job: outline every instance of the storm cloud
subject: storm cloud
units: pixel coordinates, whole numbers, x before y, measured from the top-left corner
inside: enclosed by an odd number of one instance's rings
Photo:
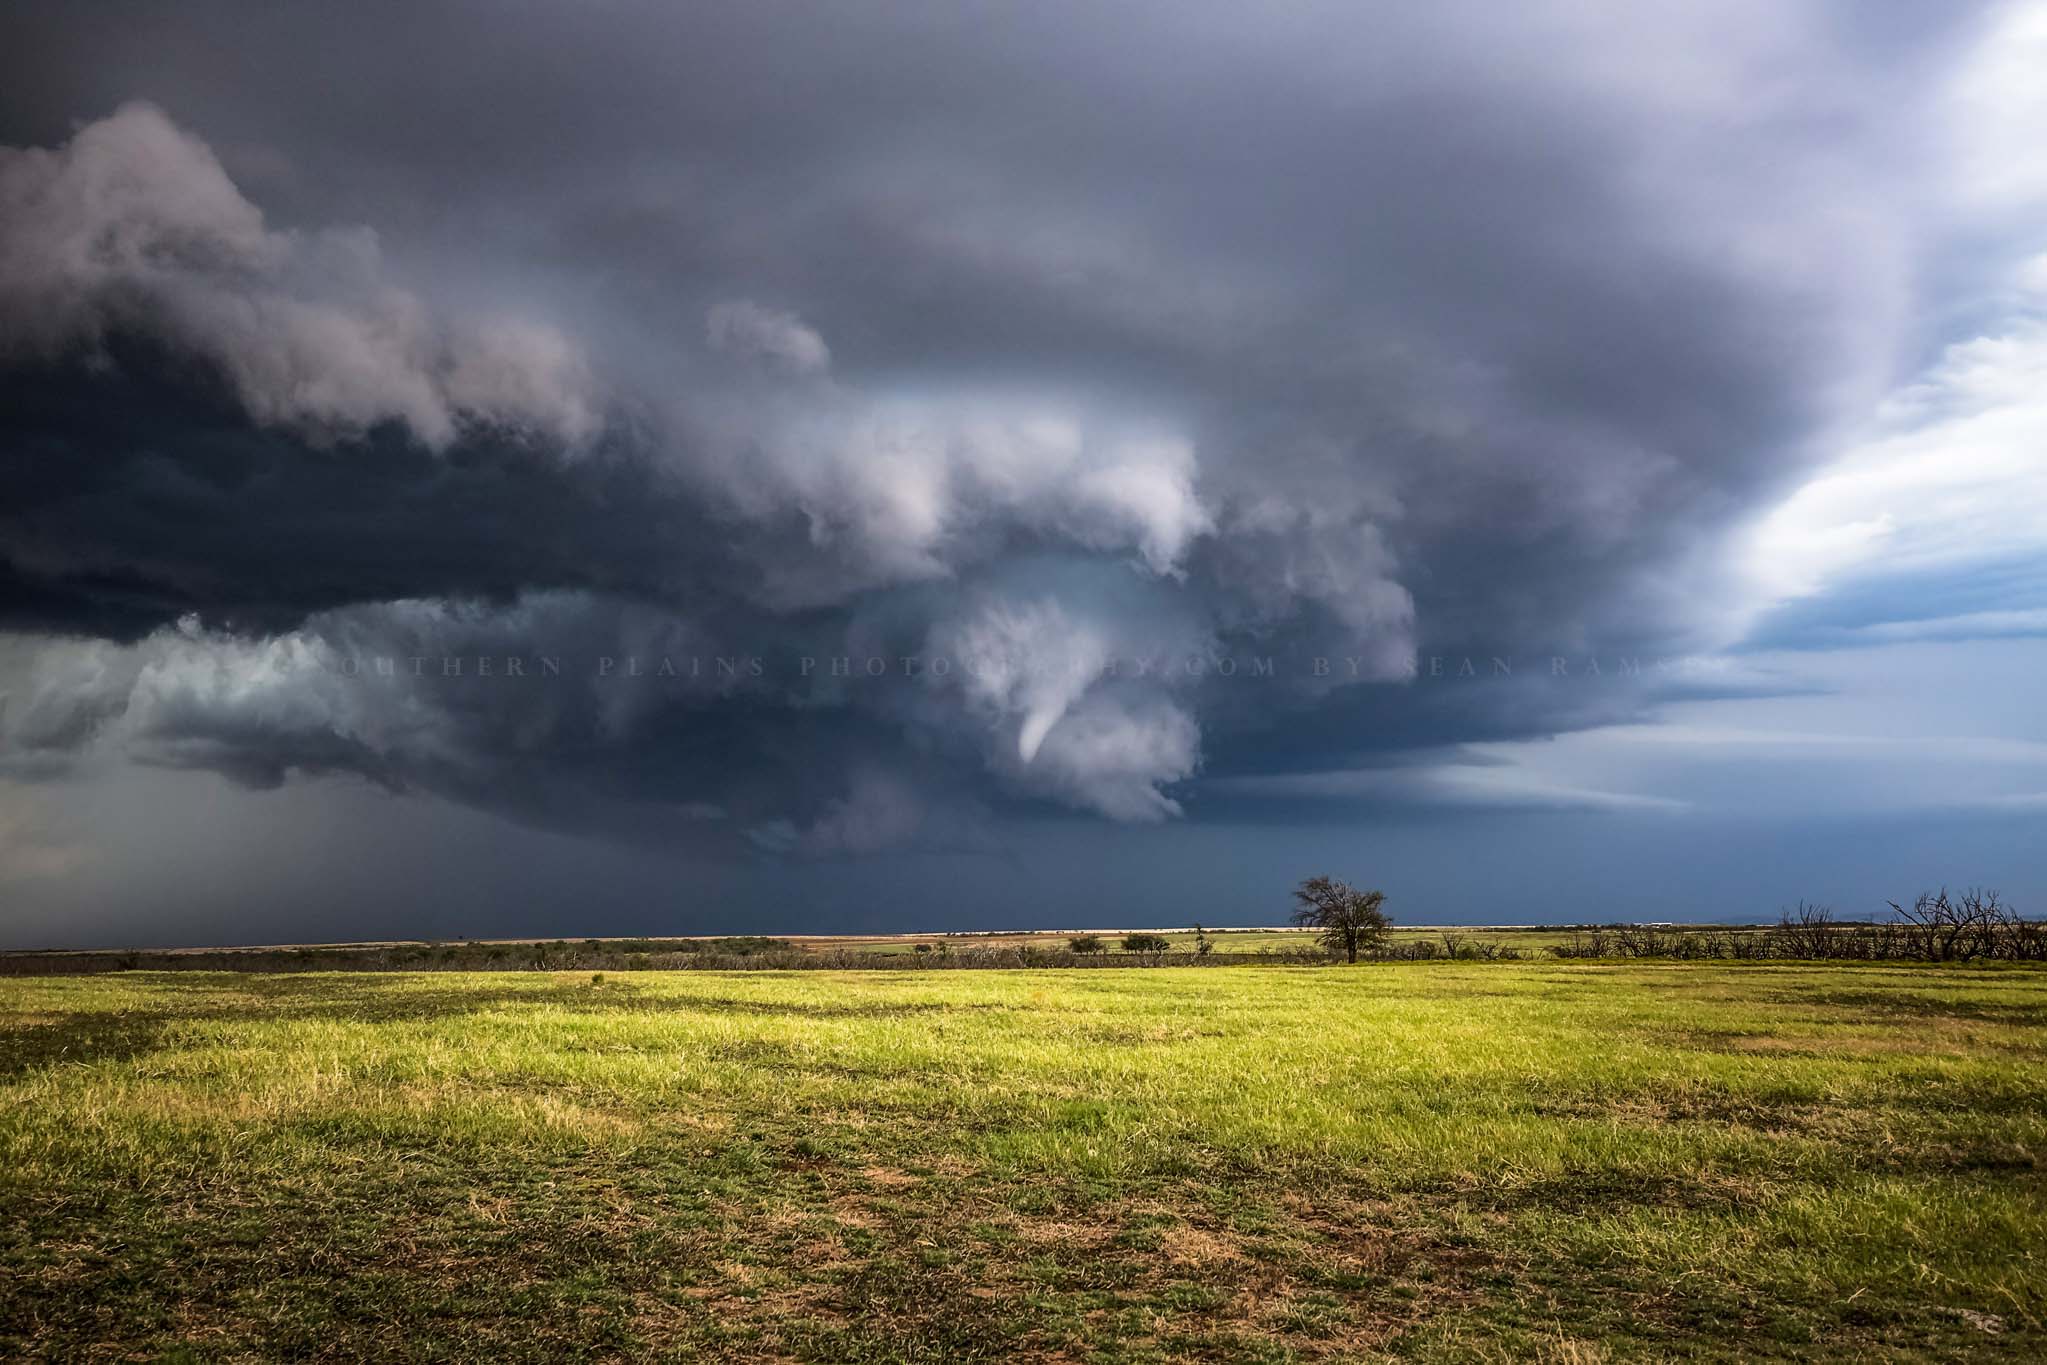
[[[1004,827],[1056,813],[1137,825],[1325,801],[1667,811],[1684,801],[1488,772],[1474,748],[1644,720],[1674,702],[1798,688],[1782,678],[1630,670],[1581,686],[1582,662],[1720,652],[1816,591],[1879,514],[1812,482],[1841,459],[1914,460],[1958,402],[1993,403],[2039,329],[2026,288],[2042,196],[1985,139],[2016,117],[1995,72],[2030,10],[1956,5],[1906,18],[1850,4],[1745,3],[1707,16],[1566,0],[1526,5],[647,6],[334,10],[207,5],[13,17],[0,99],[1,628],[10,633],[3,764],[24,783],[102,760],[216,772],[257,788],[344,774],[561,829],[742,860],[866,857],[895,847],[999,848]],[[1441,660],[1516,661],[1494,685],[1426,686]]]

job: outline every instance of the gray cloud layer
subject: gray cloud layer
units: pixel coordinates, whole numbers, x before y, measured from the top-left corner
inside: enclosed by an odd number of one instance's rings
[[[197,7],[25,24],[0,104],[0,346],[10,421],[0,522],[0,605],[12,630],[58,637],[6,711],[18,764],[98,746],[258,782],[342,770],[573,825],[645,822],[693,845],[829,854],[975,837],[961,817],[1046,805],[1139,822],[1183,814],[1196,779],[1333,767],[1415,747],[1543,733],[1631,713],[1643,689],[1432,692],[1392,685],[1421,653],[1681,650],[1712,628],[1699,559],[1817,458],[1816,438],[1882,390],[1918,346],[1914,284],[1945,247],[1916,132],[1931,73],[1976,29],[1968,12],[1880,22],[1858,6],[1751,4],[1703,18],[1582,3],[1386,7],[1171,4],[938,10],[905,5],[407,11],[391,26],[335,11]],[[453,655],[775,657],[784,667],[709,679],[569,677],[549,684],[342,673],[348,659]],[[788,659],[945,656],[958,670],[870,686],[787,671]],[[1106,667],[1133,658],[1276,657],[1267,683]]]

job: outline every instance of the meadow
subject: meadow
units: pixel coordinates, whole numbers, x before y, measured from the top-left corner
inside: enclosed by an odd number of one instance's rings
[[[1436,962],[1329,967],[979,972],[133,973],[0,979],[0,1355],[20,1359],[649,1358],[1162,1360],[2042,1357],[2047,1309],[2047,972],[2005,965]]]

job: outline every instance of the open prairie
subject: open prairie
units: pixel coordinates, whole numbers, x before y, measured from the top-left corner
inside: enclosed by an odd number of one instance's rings
[[[132,974],[0,980],[0,1352],[19,1358],[767,1357],[813,1359],[1243,1359],[1851,1355],[2040,1358],[2047,1305],[2047,975],[2027,968],[1434,962],[1215,971],[830,972]]]

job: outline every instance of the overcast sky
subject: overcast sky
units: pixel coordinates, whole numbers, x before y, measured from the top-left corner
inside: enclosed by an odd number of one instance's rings
[[[2032,914],[2047,897],[2047,4],[1236,3],[11,6],[0,41],[0,945],[183,943],[377,937],[1275,922],[1293,881],[1323,871],[1384,888],[1398,920],[1762,919],[1803,897],[1861,916],[1940,884],[1996,886]]]

